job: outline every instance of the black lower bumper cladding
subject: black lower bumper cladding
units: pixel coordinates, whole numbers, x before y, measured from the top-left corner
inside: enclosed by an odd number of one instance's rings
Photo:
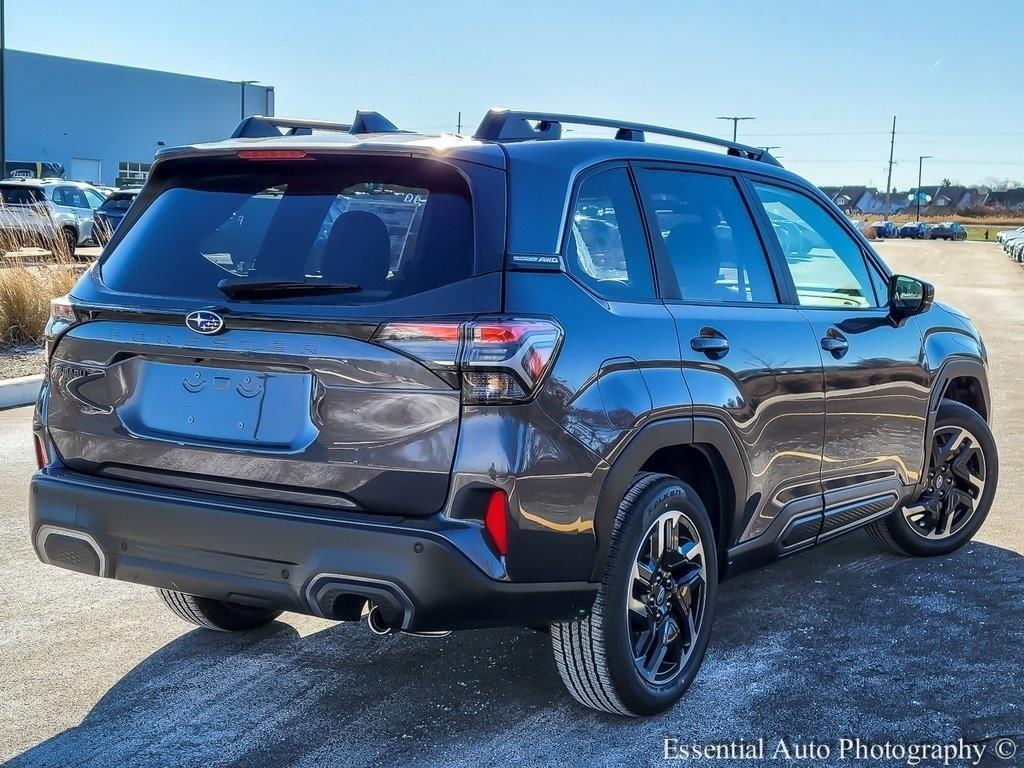
[[[376,603],[390,626],[409,631],[434,631],[480,627],[537,625],[584,616],[593,602],[597,585],[589,582],[517,583],[490,577],[454,542],[467,539],[467,530],[450,536],[432,520],[411,525],[377,524],[314,515],[283,514],[278,510],[242,506],[228,500],[121,483],[51,468],[35,475],[31,486],[30,513],[33,541],[41,561],[85,573],[248,605],[286,610],[342,620],[356,618],[363,601]]]

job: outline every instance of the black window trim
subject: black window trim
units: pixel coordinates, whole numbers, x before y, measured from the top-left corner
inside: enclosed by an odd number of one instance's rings
[[[757,307],[761,308],[792,307],[794,303],[786,283],[780,281],[780,275],[788,275],[788,267],[778,265],[776,253],[769,246],[757,217],[759,205],[755,205],[740,173],[727,168],[707,165],[666,161],[630,160],[631,173],[646,170],[682,172],[731,178],[736,186],[737,192],[749,215],[753,229],[762,249],[777,296],[776,302],[757,302],[684,299],[662,237],[653,237],[656,230],[656,212],[651,209],[641,192],[638,177],[636,183],[646,232],[655,257],[656,273],[664,273],[660,280],[668,290],[661,295],[665,304],[692,306]]]
[[[589,166],[575,174],[563,223],[562,239],[559,245],[558,256],[561,262],[562,272],[570,279],[588,293],[600,301],[608,303],[631,303],[658,304],[662,303],[661,284],[656,266],[637,181],[627,160],[615,159]],[[576,275],[567,258],[568,239],[572,234],[572,219],[581,186],[589,179],[601,173],[618,168],[624,170],[631,187],[647,251],[648,265],[651,271],[653,296],[647,297],[619,298],[602,295]]]
[[[799,297],[777,235],[753,185],[759,183],[782,188],[804,196],[821,207],[858,247],[866,269],[869,273],[873,270],[880,277],[883,284],[888,284],[891,273],[866,242],[861,234],[841,212],[837,216],[835,204],[816,189],[772,176],[743,172],[742,177],[750,195],[757,203],[759,224],[771,234],[769,242],[777,260],[782,265],[784,278],[793,304],[802,310],[847,312],[888,314],[890,310],[888,304],[888,296],[878,296],[875,283],[870,274],[868,282],[877,303],[876,307],[842,307],[803,305],[799,304]]]

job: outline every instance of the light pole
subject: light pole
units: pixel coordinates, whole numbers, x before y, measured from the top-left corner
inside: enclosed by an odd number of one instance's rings
[[[921,190],[922,172],[923,160],[932,158],[934,156],[919,156],[919,169],[918,184],[916,194],[917,221],[920,222],[921,212],[920,213],[921,195]]]
[[[6,158],[5,105],[5,47],[4,0],[0,0],[0,179],[6,178]]]
[[[246,116],[245,113],[245,90],[248,85],[257,84],[259,80],[244,80],[239,82],[241,93],[240,95],[241,99],[240,105],[241,119],[244,120]]]
[[[756,119],[755,117],[745,116],[720,116],[716,119],[723,120],[728,120],[733,122],[733,141],[737,141],[737,126],[739,121],[750,120]]]

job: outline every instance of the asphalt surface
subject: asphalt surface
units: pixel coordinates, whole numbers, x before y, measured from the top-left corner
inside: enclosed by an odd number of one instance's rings
[[[561,687],[545,636],[529,630],[464,632],[441,640],[373,636],[364,625],[336,624],[292,614],[253,634],[229,635],[194,629],[169,614],[149,588],[87,577],[38,564],[27,537],[25,489],[34,465],[27,408],[0,412],[0,757],[13,766],[417,766],[544,765],[631,766],[663,763],[664,736],[708,744],[765,738],[769,755],[778,739],[832,745],[832,756],[806,765],[905,765],[905,760],[838,761],[840,737],[879,743],[973,742],[989,746],[981,765],[1024,765],[1024,534],[1020,523],[1024,456],[1015,446],[1024,426],[1024,404],[1019,396],[1024,353],[1018,334],[1024,320],[1024,272],[992,244],[900,242],[878,246],[897,270],[934,280],[938,297],[972,313],[989,346],[1001,469],[996,504],[975,542],[945,559],[909,559],[887,552],[861,532],[723,584],[710,651],[690,693],[666,715],[642,721],[600,715],[578,707]],[[1001,761],[992,752],[997,738],[1014,737],[1022,755]],[[702,764],[758,765],[722,760]]]

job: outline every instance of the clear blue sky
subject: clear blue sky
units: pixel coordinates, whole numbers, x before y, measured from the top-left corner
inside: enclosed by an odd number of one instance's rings
[[[758,120],[740,124],[740,139],[756,145],[779,145],[784,164],[819,184],[866,183],[884,188],[891,115],[898,115],[894,184],[902,189],[916,184],[918,154],[936,156],[925,164],[925,184],[945,177],[971,184],[991,177],[1024,179],[1024,63],[1020,29],[1024,28],[1024,0],[932,0],[928,2],[677,1],[652,3],[535,1],[454,3],[438,1],[332,2],[328,0],[111,2],[107,0],[7,0],[7,45],[12,48],[235,80],[256,79],[276,87],[277,113],[348,120],[356,107],[376,108],[404,128],[453,131],[459,109],[470,132],[490,105],[597,114],[724,134],[732,129],[716,115],[754,115]]]

